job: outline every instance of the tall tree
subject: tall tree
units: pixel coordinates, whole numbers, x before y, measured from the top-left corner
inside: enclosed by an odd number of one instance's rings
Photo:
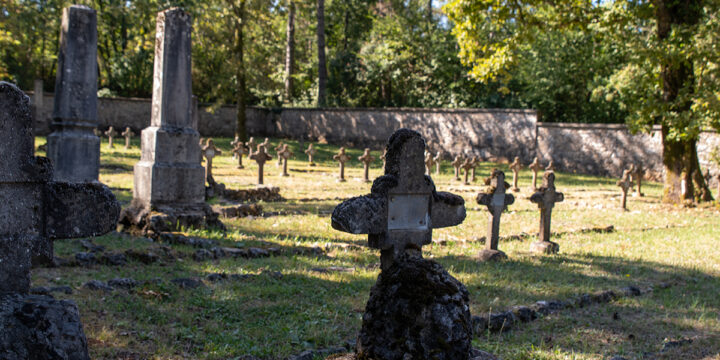
[[[294,0],[288,0],[288,11],[286,35],[286,47],[285,70],[285,102],[291,102],[293,95],[293,77],[295,45],[294,39],[295,37],[295,5]]]
[[[317,106],[322,107],[326,105],[326,90],[328,77],[326,61],[325,44],[325,16],[324,12],[325,4],[325,0],[317,0],[317,42],[318,64],[318,83]]]
[[[245,58],[244,51],[245,53],[244,31],[246,20],[246,14],[245,10],[246,4],[246,0],[230,0],[230,6],[235,17],[234,26],[233,49],[236,73],[237,84],[236,103],[237,109],[236,128],[235,135],[242,141],[247,140],[246,119],[247,95]]]

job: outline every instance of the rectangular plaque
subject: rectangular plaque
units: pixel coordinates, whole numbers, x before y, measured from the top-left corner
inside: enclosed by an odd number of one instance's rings
[[[428,223],[430,219],[429,214],[429,195],[390,195],[388,199],[388,230],[413,230],[415,231],[428,230]]]

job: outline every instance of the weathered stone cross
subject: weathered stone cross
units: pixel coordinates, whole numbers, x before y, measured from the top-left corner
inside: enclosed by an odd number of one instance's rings
[[[349,161],[351,159],[350,158],[346,153],[345,147],[341,147],[336,155],[333,156],[333,159],[339,162],[339,177],[338,182],[342,182],[346,181],[344,175],[345,166],[345,162]]]
[[[284,144],[283,148],[282,149],[278,154],[278,156],[282,158],[282,172],[281,176],[285,177],[289,176],[288,171],[287,173],[288,165],[288,160],[290,157],[294,155],[294,153],[289,149],[288,144]]]
[[[621,208],[624,210],[628,210],[626,206],[627,198],[627,194],[630,189],[632,189],[632,182],[630,176],[632,169],[627,169],[629,170],[624,170],[621,179],[617,181],[616,185],[620,187],[622,192],[621,203]]]
[[[426,175],[431,175],[433,167],[434,166],[436,165],[435,160],[432,153],[430,151],[426,151],[425,154],[425,158],[424,160],[426,168]]]
[[[108,136],[109,142],[108,147],[111,148],[113,148],[114,147],[113,140],[116,135],[118,135],[118,133],[114,130],[113,126],[110,126],[108,130],[104,134]]]
[[[472,158],[468,157],[464,161],[461,166],[464,171],[464,183],[465,185],[469,185],[469,178],[470,170],[474,167]]]
[[[448,193],[436,192],[432,179],[424,174],[424,156],[425,142],[419,133],[406,129],[400,129],[390,137],[387,147],[385,174],[375,179],[372,187],[371,194],[350,199],[337,206],[332,215],[332,227],[338,230],[354,234],[368,234],[368,246],[381,250],[381,268],[386,271],[402,253],[407,253],[417,256],[422,256],[421,247],[432,242],[432,229],[459,225],[465,218],[466,214],[463,197]]]
[[[433,159],[435,163],[435,171],[436,175],[438,175],[440,174],[440,170],[442,158],[441,153],[442,152],[438,151],[436,156]]]
[[[314,148],[312,143],[311,142],[308,146],[308,148],[304,151],[308,156],[308,164],[309,166],[313,166],[317,165],[313,162],[313,158],[317,150]]]
[[[512,191],[517,192],[520,190],[518,186],[518,174],[520,170],[521,170],[523,166],[520,162],[519,157],[515,156],[513,163],[511,163],[509,167],[513,172],[513,184]]]
[[[265,148],[267,150],[270,144],[270,142],[269,138],[265,138],[262,144]]]
[[[245,145],[240,140],[233,145],[233,151],[234,157],[238,159],[238,164],[237,169],[244,169],[244,166],[242,162],[242,159],[245,152]]]
[[[206,160],[206,181],[211,185],[215,183],[212,173],[213,159],[216,155],[222,154],[222,151],[214,145],[214,141],[212,139],[208,139],[206,144],[203,148],[203,155]]]
[[[364,182],[370,182],[369,177],[369,167],[372,162],[375,161],[375,157],[370,154],[370,150],[369,148],[365,148],[363,155],[358,157],[358,160],[362,162],[364,166],[364,179],[363,177]]]
[[[490,214],[485,244],[485,249],[480,252],[479,259],[482,261],[492,261],[507,258],[504,252],[498,250],[500,220],[502,212],[510,205],[514,203],[515,197],[511,194],[506,194],[506,189],[510,186],[505,181],[505,174],[501,171],[494,169],[487,184],[491,186],[488,193],[480,193],[477,197],[478,204],[487,206]]]
[[[125,131],[121,134],[125,139],[125,149],[129,149],[132,136],[133,136],[133,132],[130,127],[126,127]]]
[[[250,159],[255,160],[258,165],[258,184],[261,185],[263,184],[263,171],[264,165],[266,161],[272,160],[272,155],[268,154],[264,145],[260,144],[257,148],[257,151],[253,152],[249,157]]]
[[[553,254],[559,250],[559,244],[550,241],[551,233],[551,220],[552,210],[556,202],[562,202],[564,199],[564,194],[556,191],[554,183],[555,179],[554,171],[544,172],[542,187],[538,189],[530,198],[531,202],[538,204],[540,212],[539,241],[535,242],[531,244],[531,250],[536,252]]]
[[[245,144],[245,145],[247,152],[248,157],[251,155],[256,148],[256,144],[254,138],[255,137],[250,137],[248,141]]]
[[[533,172],[532,183],[532,188],[533,190],[537,190],[537,175],[538,171],[542,169],[542,166],[541,166],[537,157],[535,157],[532,163],[528,166],[531,171]]]
[[[474,182],[476,181],[476,172],[477,168],[479,165],[480,161],[479,157],[475,156],[472,159],[472,166],[471,170],[472,172],[472,176],[471,181]]]
[[[234,139],[230,144],[233,150],[233,158],[234,160],[237,156],[237,154],[235,151],[236,146],[239,142],[241,144],[243,143],[239,140],[239,136],[235,136]]]
[[[462,156],[457,155],[454,159],[454,161],[450,164],[454,167],[455,173],[455,179],[456,181],[460,181],[460,169],[464,162]]]
[[[634,196],[643,197],[644,195],[641,190],[642,183],[642,179],[644,175],[644,170],[641,164],[635,164],[631,165],[631,176],[632,174],[631,180],[635,182],[636,184],[636,192],[633,194]]]
[[[282,151],[284,146],[284,144],[281,140],[279,143],[274,149],[278,158],[277,167],[282,166],[282,157],[279,155]]]

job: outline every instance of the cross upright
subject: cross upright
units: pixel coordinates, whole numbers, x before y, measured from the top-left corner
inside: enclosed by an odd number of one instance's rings
[[[644,195],[641,190],[642,183],[642,179],[644,175],[644,170],[641,163],[631,165],[631,176],[632,174],[631,180],[636,183],[636,192],[633,194],[634,196],[643,197]]]
[[[285,177],[289,176],[288,171],[287,173],[288,165],[288,159],[295,154],[289,149],[288,144],[284,144],[282,149],[278,154],[278,156],[282,158],[282,172],[281,176]]]
[[[559,244],[550,241],[551,233],[551,219],[552,211],[556,203],[564,201],[564,194],[556,191],[554,182],[555,178],[554,172],[550,171],[544,173],[542,186],[530,197],[530,201],[537,204],[540,210],[539,241],[535,242],[531,244],[531,250],[537,252],[553,254],[559,250]]]
[[[233,150],[233,158],[234,160],[237,156],[237,154],[235,151],[236,146],[239,142],[241,144],[243,143],[239,140],[239,136],[235,136],[233,141],[230,142],[231,147]]]
[[[471,170],[472,172],[472,176],[471,181],[474,182],[476,181],[476,174],[477,166],[479,166],[480,161],[479,157],[475,156],[472,159],[472,166]]]
[[[349,161],[351,159],[350,158],[346,153],[345,147],[341,147],[336,155],[332,156],[334,160],[338,161],[339,165],[339,177],[338,182],[342,182],[346,181],[344,175],[345,166],[345,162]]]
[[[438,151],[436,155],[433,159],[435,163],[435,171],[436,175],[438,175],[440,174],[440,170],[442,158],[442,155],[440,151]]]
[[[622,192],[621,201],[621,208],[624,210],[628,210],[626,205],[627,199],[627,195],[628,191],[632,189],[632,185],[631,176],[632,169],[623,170],[623,174],[620,180],[617,181],[616,185],[620,187]]]
[[[268,149],[270,145],[270,141],[269,138],[266,137],[263,142],[262,144],[265,148],[266,150]]]
[[[365,147],[363,155],[358,157],[358,160],[362,162],[364,166],[364,176],[363,181],[366,182],[370,182],[369,177],[369,167],[372,162],[375,161],[375,157],[370,154],[370,149]]]
[[[258,184],[261,185],[263,184],[263,171],[264,165],[266,161],[272,160],[272,155],[268,154],[264,145],[263,144],[259,144],[256,151],[252,153],[249,157],[250,159],[255,160],[258,165]]]
[[[464,161],[461,166],[464,171],[464,183],[465,185],[469,185],[469,178],[470,170],[474,167],[472,158],[468,157]]]
[[[486,184],[490,186],[487,193],[479,193],[476,200],[478,204],[487,206],[489,213],[488,229],[485,244],[485,249],[481,251],[479,257],[481,261],[490,261],[503,259],[507,257],[504,252],[498,250],[500,220],[502,212],[510,205],[514,203],[515,199],[512,194],[505,194],[509,185],[505,180],[505,176],[504,172],[494,169]]]
[[[280,152],[282,152],[284,145],[284,144],[281,140],[279,143],[274,149],[278,158],[277,166],[282,166],[282,157],[280,156]]]
[[[242,162],[242,159],[245,152],[245,146],[243,142],[237,141],[233,146],[233,151],[234,157],[238,159],[238,162],[237,169],[244,169],[244,166]]]
[[[313,166],[317,165],[313,162],[313,158],[317,151],[313,146],[313,145],[311,142],[308,146],[308,148],[304,151],[308,156],[308,166]]]
[[[424,174],[424,156],[425,142],[418,132],[406,129],[400,129],[393,134],[388,141],[386,158],[385,175],[375,178],[370,195],[352,198],[342,203],[335,208],[332,215],[332,227],[337,230],[354,234],[368,234],[369,247],[381,250],[381,267],[383,271],[388,269],[403,253],[422,257],[421,247],[432,242],[432,229],[458,225],[465,219],[466,213],[463,198],[450,193],[436,192],[432,179]]]
[[[254,138],[255,137],[250,137],[248,141],[244,144],[247,151],[248,152],[246,152],[248,156],[252,155],[253,152],[256,148],[256,144]]]
[[[426,175],[431,175],[433,167],[434,165],[435,167],[435,161],[433,155],[430,151],[426,151],[424,160],[426,168]]]
[[[545,169],[545,171],[553,171],[555,170],[553,160],[550,160],[548,164]]]
[[[108,136],[109,143],[108,144],[109,149],[114,147],[113,140],[116,135],[118,135],[118,133],[114,130],[113,126],[110,126],[108,130],[104,134]]]
[[[537,190],[537,174],[542,168],[542,167],[537,157],[535,157],[533,161],[528,167],[533,173],[532,180],[532,188],[533,190]]]
[[[510,164],[509,168],[513,171],[513,184],[512,191],[517,192],[520,190],[518,186],[518,174],[520,170],[521,170],[523,166],[520,162],[519,157],[515,156],[514,161]]]
[[[202,148],[203,152],[203,155],[206,160],[206,181],[210,184],[214,184],[215,182],[212,174],[213,158],[217,155],[222,154],[222,151],[214,145],[214,141],[212,139],[208,139],[206,145]]]
[[[129,149],[130,147],[130,142],[133,135],[133,132],[130,127],[126,127],[125,131],[121,134],[125,139],[125,149]]]
[[[457,155],[459,156],[456,156],[451,164],[454,168],[455,172],[455,179],[456,181],[460,181],[460,169],[464,162],[462,156]]]

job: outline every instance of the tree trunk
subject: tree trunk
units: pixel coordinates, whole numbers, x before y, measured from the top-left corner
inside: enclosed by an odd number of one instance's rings
[[[325,50],[325,37],[324,14],[324,0],[317,0],[317,39],[318,61],[318,91],[317,106],[322,107],[326,105],[326,90],[328,74],[327,74]]]
[[[285,83],[285,103],[291,103],[293,95],[293,77],[292,79],[294,64],[294,60],[295,44],[294,40],[295,28],[295,5],[293,0],[289,0],[288,8],[288,15],[286,35]]]
[[[237,83],[237,106],[236,129],[235,135],[242,141],[247,141],[246,122],[246,76],[244,60],[244,27],[246,19],[245,15],[245,0],[241,0],[236,3],[233,1],[232,5],[235,16],[234,49]]]

